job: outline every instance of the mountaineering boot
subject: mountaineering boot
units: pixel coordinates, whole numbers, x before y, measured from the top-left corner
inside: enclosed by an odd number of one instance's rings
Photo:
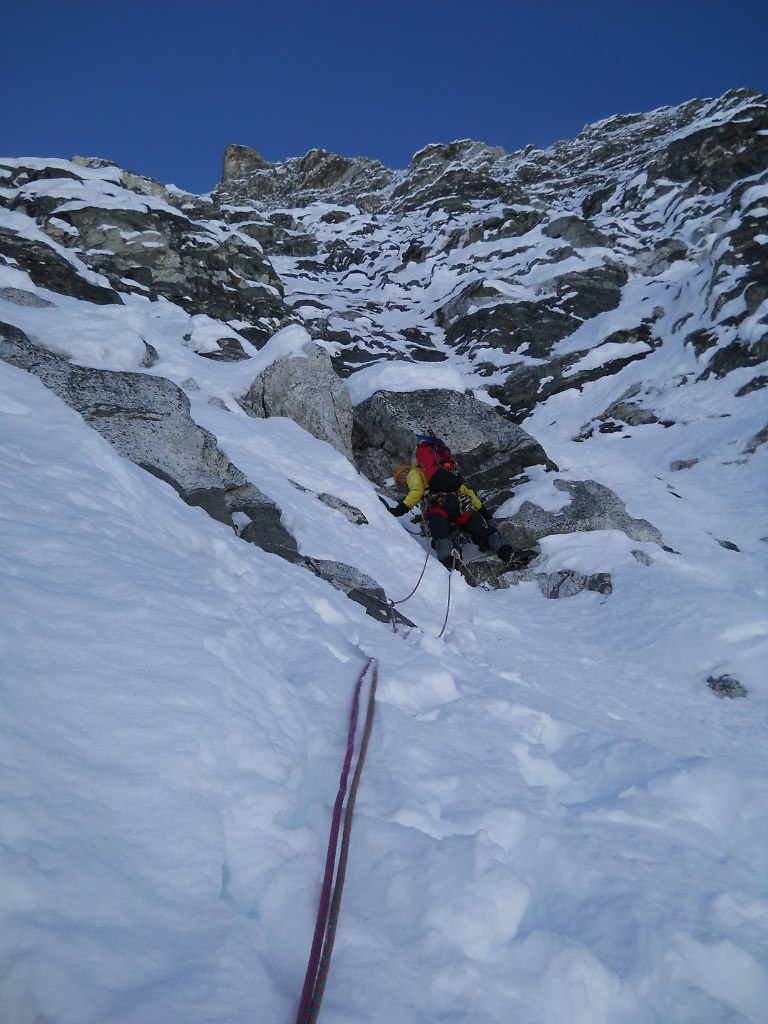
[[[525,569],[538,555],[538,551],[534,549],[525,549],[523,550],[513,551],[507,561],[507,568],[518,571]]]
[[[508,543],[507,543],[502,535],[498,530],[494,530],[490,535],[487,542],[489,548],[503,561],[507,561],[514,555],[514,548]]]
[[[450,538],[439,538],[433,541],[433,545],[438,559],[449,571],[453,569],[454,565],[453,546]]]
[[[506,568],[518,571],[525,568],[537,556],[538,551],[534,549],[516,550],[507,542],[499,531],[495,530],[488,539],[488,546],[494,551],[501,561],[507,563]]]

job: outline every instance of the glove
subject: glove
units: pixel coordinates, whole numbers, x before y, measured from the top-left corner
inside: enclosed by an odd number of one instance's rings
[[[392,515],[399,518],[411,510],[405,504],[401,500],[397,505],[389,509]]]
[[[480,509],[476,510],[483,516],[487,523],[490,523],[492,519],[492,514],[483,503]]]

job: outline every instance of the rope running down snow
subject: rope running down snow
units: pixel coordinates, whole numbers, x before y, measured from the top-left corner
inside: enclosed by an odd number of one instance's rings
[[[416,592],[423,578],[429,558],[430,553],[427,551],[427,557],[418,580],[412,591],[404,598],[397,601],[389,600],[389,609],[393,632],[397,633],[397,628],[395,618],[395,606],[404,603],[412,597]],[[448,574],[447,603],[445,615],[441,630],[437,636],[438,639],[442,638],[446,628],[450,611],[451,593],[451,585],[452,569]],[[459,552],[455,549],[451,552],[454,560],[454,568],[458,565],[462,565],[467,573],[468,571],[467,566],[463,561]]]
[[[359,700],[363,681],[374,659],[369,657],[356,682],[351,710],[346,752],[333,813],[327,852],[324,876],[313,939],[297,1016],[295,1024],[308,1024],[316,1020],[327,974],[333,942],[328,945],[328,929],[331,925],[334,938],[341,896],[351,827],[352,809],[348,804],[344,827],[346,845],[342,847],[343,867],[340,887],[338,871],[333,896],[335,915],[331,923],[329,913],[332,905],[331,894],[341,820],[341,815],[353,753],[359,708]],[[374,668],[364,734],[353,783],[356,792],[373,717],[377,672]],[[328,950],[324,961],[322,979],[319,975],[324,935]],[[352,807],[355,799],[351,795]]]
[[[430,555],[428,550],[426,556],[420,575],[416,584],[410,593],[405,597],[397,601],[390,600],[389,603],[390,616],[393,630],[397,634],[397,629],[395,617],[395,606],[406,602],[415,594],[424,576]]]
[[[448,581],[447,602],[445,616],[442,627],[438,635],[438,639],[442,638],[445,631],[448,620],[450,610],[451,592],[451,586],[452,570],[448,574]],[[456,553],[454,550],[454,564],[456,560]]]
[[[371,731],[375,707],[375,697],[378,678],[378,666],[374,664],[362,740],[345,812],[341,844],[333,894],[327,921],[324,945],[316,980],[309,1016],[309,1024],[315,1024],[318,1016],[326,984],[337,929],[347,865],[353,815],[356,798]]]

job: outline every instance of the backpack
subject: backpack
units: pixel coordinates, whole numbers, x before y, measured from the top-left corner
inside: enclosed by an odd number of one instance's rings
[[[446,492],[452,493],[458,491],[463,482],[462,475],[458,463],[443,440],[433,434],[416,436],[418,442],[415,455],[416,461],[424,473],[428,487],[433,493]]]

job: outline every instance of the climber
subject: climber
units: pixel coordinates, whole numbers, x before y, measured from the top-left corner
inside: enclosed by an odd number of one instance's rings
[[[509,562],[515,555],[514,549],[491,523],[491,515],[473,490],[460,482],[461,476],[455,477],[458,482],[453,490],[435,490],[434,483],[443,480],[442,486],[453,486],[446,476],[432,476],[433,487],[427,485],[427,475],[420,464],[398,466],[393,475],[397,489],[408,493],[393,507],[386,506],[393,516],[399,517],[414,509],[418,503],[423,502],[432,545],[438,558],[449,571],[454,568],[453,542],[451,538],[451,527],[458,524],[481,550],[492,549],[503,562]]]

